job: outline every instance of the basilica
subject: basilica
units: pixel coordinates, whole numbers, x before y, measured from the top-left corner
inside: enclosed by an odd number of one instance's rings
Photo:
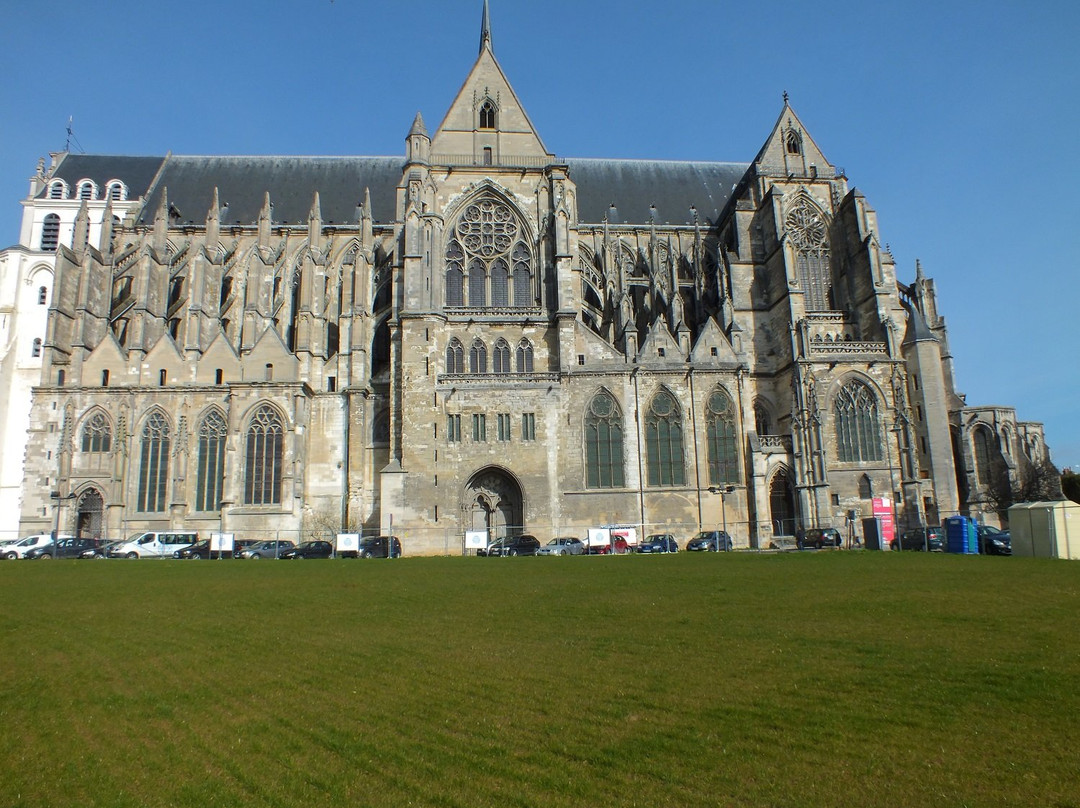
[[[19,244],[0,253],[0,282],[4,304],[2,508],[10,532],[65,532],[118,538],[138,530],[194,529],[246,537],[301,538],[344,531],[398,534],[408,554],[461,553],[466,532],[583,537],[589,527],[619,524],[686,538],[701,529],[727,528],[737,547],[763,547],[800,526],[859,526],[884,501],[900,525],[932,524],[959,512],[998,522],[994,485],[1047,458],[1041,424],[1018,421],[1012,408],[969,406],[954,387],[953,358],[933,282],[917,264],[902,282],[871,205],[826,156],[785,97],[758,153],[739,163],[562,158],[549,150],[497,60],[485,3],[477,57],[438,125],[403,120],[404,153],[389,156],[315,157],[54,154],[32,176]],[[545,133],[570,147],[567,133]]]

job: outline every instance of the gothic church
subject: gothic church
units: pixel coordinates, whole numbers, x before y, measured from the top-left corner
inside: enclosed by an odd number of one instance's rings
[[[998,520],[986,497],[992,478],[1046,457],[1041,424],[1018,421],[1010,407],[969,407],[954,388],[951,353],[933,282],[916,266],[911,283],[900,282],[868,201],[826,157],[786,99],[772,130],[750,162],[676,162],[557,158],[544,143],[496,59],[485,3],[478,57],[440,124],[431,132],[419,113],[408,130],[403,155],[383,157],[134,157],[61,153],[32,177],[20,245],[0,253],[5,289],[17,276],[24,324],[18,347],[35,364],[2,367],[5,378],[34,373],[32,383],[12,385],[5,409],[28,418],[29,432],[5,437],[7,503],[23,534],[54,529],[116,538],[144,529],[193,528],[250,537],[303,537],[319,529],[395,533],[411,555],[461,552],[465,531],[581,536],[592,525],[623,524],[680,538],[725,524],[738,546],[761,547],[801,525],[841,526],[870,515],[874,498],[892,499],[900,525],[933,524],[955,512]]]

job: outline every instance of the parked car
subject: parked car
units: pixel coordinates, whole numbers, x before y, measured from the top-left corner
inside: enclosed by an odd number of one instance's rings
[[[542,546],[536,551],[535,555],[579,555],[584,554],[585,548],[584,543],[579,539],[575,537],[557,537],[552,539],[546,544]]]
[[[944,549],[944,543],[945,533],[943,528],[939,526],[923,527],[905,531],[901,535],[899,541],[899,549],[906,550],[942,552]],[[894,550],[898,549],[898,540],[894,538],[890,543],[890,549]]]
[[[979,550],[981,554],[991,555],[1012,556],[1011,532],[987,525],[978,525],[977,530]]]
[[[821,549],[825,547],[842,547],[843,543],[843,539],[840,533],[837,529],[829,527],[823,528],[812,528],[806,531],[803,542],[803,547],[812,547],[817,549]]]
[[[401,542],[397,536],[378,536],[361,538],[358,551],[354,554],[349,554],[350,557],[371,558],[399,558],[402,554]]]
[[[161,558],[169,558],[174,557],[175,552],[199,541],[197,531],[151,531],[137,534],[127,541],[118,544],[110,548],[108,553],[110,558],[127,558],[131,559],[152,557]]]
[[[257,541],[240,551],[240,557],[250,559],[275,558],[280,558],[284,552],[294,549],[295,545],[293,541],[289,540],[265,540],[261,541]]]
[[[101,540],[100,546],[92,547],[83,550],[77,557],[81,559],[107,559],[109,550],[113,547],[121,542],[114,540],[113,541]]]
[[[181,559],[209,559],[211,554],[209,539],[203,539],[189,546],[176,551],[173,554],[174,558]]]
[[[51,542],[30,549],[24,556],[28,559],[78,558],[83,556],[83,552],[96,553],[103,552],[104,543],[102,539],[68,537],[59,539],[55,544]]]
[[[281,553],[279,557],[282,559],[297,559],[330,558],[333,554],[333,545],[327,541],[307,541],[300,544]]]
[[[679,546],[675,538],[670,534],[650,534],[636,547],[636,552],[649,554],[662,553],[673,553],[679,551]]]
[[[37,548],[52,544],[52,535],[48,533],[28,536],[6,546],[3,552],[3,558],[9,560],[13,560],[25,558],[27,553]],[[74,538],[67,535],[61,535],[59,539],[70,538]]]
[[[532,535],[525,534],[498,539],[487,546],[478,550],[478,555],[495,556],[534,556],[540,548],[540,542]]]
[[[729,551],[733,550],[733,542],[729,534],[724,531],[717,531],[701,531],[686,544],[686,551],[706,551],[710,552]]]
[[[586,547],[586,554],[592,554],[605,555],[613,553],[619,555],[633,552],[633,547],[624,536],[619,535],[614,537],[610,543],[606,544],[591,544]]]
[[[238,558],[242,557],[242,554],[245,549],[255,544],[259,543],[259,540],[253,539],[246,539],[242,540],[234,540],[232,555],[233,558]]]

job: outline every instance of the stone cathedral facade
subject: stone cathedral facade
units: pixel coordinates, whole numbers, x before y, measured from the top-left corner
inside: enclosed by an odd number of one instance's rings
[[[409,554],[458,552],[465,530],[581,536],[590,525],[625,524],[680,537],[725,523],[739,546],[766,546],[775,535],[870,515],[872,498],[894,497],[900,524],[934,524],[951,513],[986,513],[989,478],[1046,456],[1041,424],[1018,421],[1009,407],[969,408],[954,389],[951,353],[933,282],[915,267],[911,283],[900,282],[869,203],[825,156],[785,98],[775,125],[749,163],[562,159],[547,149],[495,57],[485,7],[478,58],[438,127],[430,133],[419,113],[407,133],[403,155],[387,157],[141,157],[59,154],[32,178],[21,245],[0,254],[6,273],[37,289],[48,313],[44,334],[22,333],[21,352],[37,339],[25,445],[8,436],[5,466],[17,448],[21,459],[20,531],[60,530],[117,537],[142,529],[194,528],[252,537],[351,528],[402,535]]]

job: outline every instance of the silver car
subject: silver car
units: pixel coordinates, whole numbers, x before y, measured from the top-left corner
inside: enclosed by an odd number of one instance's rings
[[[580,539],[573,537],[557,537],[552,539],[546,544],[542,546],[536,551],[536,555],[580,555],[584,553],[584,544]]]

